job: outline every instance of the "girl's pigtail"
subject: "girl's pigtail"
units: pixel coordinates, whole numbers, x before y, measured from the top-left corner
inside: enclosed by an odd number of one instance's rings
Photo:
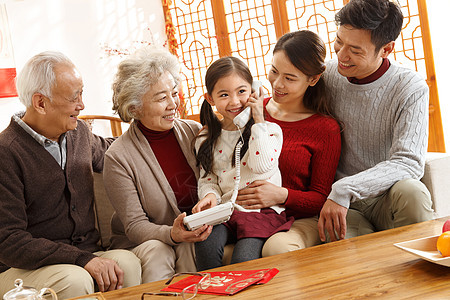
[[[213,152],[213,148],[215,144],[221,133],[221,125],[220,121],[212,109],[211,105],[205,100],[204,100],[201,107],[200,114],[200,120],[201,124],[207,128],[206,138],[200,146],[198,152],[196,155],[197,162],[197,166],[200,166],[204,169],[205,173],[204,177],[209,174],[212,170],[212,164],[214,156]],[[205,134],[199,134],[196,138]]]

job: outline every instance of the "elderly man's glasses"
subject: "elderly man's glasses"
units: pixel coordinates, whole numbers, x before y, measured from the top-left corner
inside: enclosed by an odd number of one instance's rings
[[[181,275],[191,275],[202,276],[201,280],[198,282],[190,285],[184,288],[181,293],[173,292],[158,292],[152,293],[153,292],[148,292],[142,294],[141,299],[142,300],[146,299],[146,296],[150,296],[154,295],[161,296],[181,296],[183,300],[193,299],[197,294],[199,290],[205,290],[210,286],[211,282],[211,274],[209,273],[182,272],[181,273],[177,273],[172,276],[165,284],[167,285],[171,283],[174,278]]]

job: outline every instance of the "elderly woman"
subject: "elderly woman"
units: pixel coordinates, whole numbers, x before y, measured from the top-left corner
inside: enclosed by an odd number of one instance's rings
[[[179,65],[176,57],[163,49],[150,48],[137,53],[120,63],[113,87],[113,108],[124,122],[132,121],[129,129],[115,141],[106,153],[104,171],[104,182],[108,196],[116,212],[112,219],[112,248],[122,248],[129,249],[141,259],[142,269],[142,279],[144,283],[171,277],[176,272],[196,271],[193,242],[205,240],[211,232],[211,226],[204,226],[194,231],[187,231],[183,224],[183,218],[197,202],[197,181],[199,173],[192,147],[192,141],[201,127],[196,121],[176,119],[176,115],[179,102],[178,94],[179,82]]]

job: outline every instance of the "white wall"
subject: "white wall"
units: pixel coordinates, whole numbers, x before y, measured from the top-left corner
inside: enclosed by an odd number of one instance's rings
[[[450,55],[450,46],[449,33],[448,33],[450,25],[450,0],[433,0],[431,1],[426,1],[430,26],[431,35],[436,74],[440,104],[446,149],[446,153],[450,153]]]
[[[166,39],[164,32],[164,21],[161,0],[21,0],[17,1],[6,1],[16,65],[19,72],[26,60],[36,53],[46,50],[60,50],[71,58],[78,67],[83,75],[85,87],[84,98],[86,106],[83,114],[98,114],[111,115],[111,85],[116,66],[123,56],[116,53],[132,51],[147,42],[163,45]],[[427,1],[439,95],[447,152],[450,152],[450,62],[449,53],[450,43],[448,36],[450,1],[446,0]],[[12,113],[24,108],[16,98],[0,99],[0,131],[8,125]]]
[[[118,62],[122,60],[125,53],[129,53],[146,44],[155,44],[162,45],[166,40],[163,11],[160,0],[18,0],[5,2],[8,15],[16,67],[18,72],[30,57],[45,50],[55,50],[63,52],[74,62],[83,76],[85,109],[82,114],[95,114],[112,115],[111,86]],[[0,130],[4,129],[9,123],[11,116],[14,112],[25,109],[16,98],[0,99]]]

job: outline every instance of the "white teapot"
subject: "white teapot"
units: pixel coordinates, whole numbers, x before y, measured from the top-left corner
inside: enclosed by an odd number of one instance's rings
[[[45,299],[42,297],[44,293],[49,292],[51,293],[52,297],[52,299],[57,300],[57,297],[56,292],[49,288],[42,288],[39,292],[35,289],[31,287],[25,287],[24,288],[22,279],[17,279],[16,278],[15,283],[16,288],[13,289],[3,295],[3,300],[36,300]]]

